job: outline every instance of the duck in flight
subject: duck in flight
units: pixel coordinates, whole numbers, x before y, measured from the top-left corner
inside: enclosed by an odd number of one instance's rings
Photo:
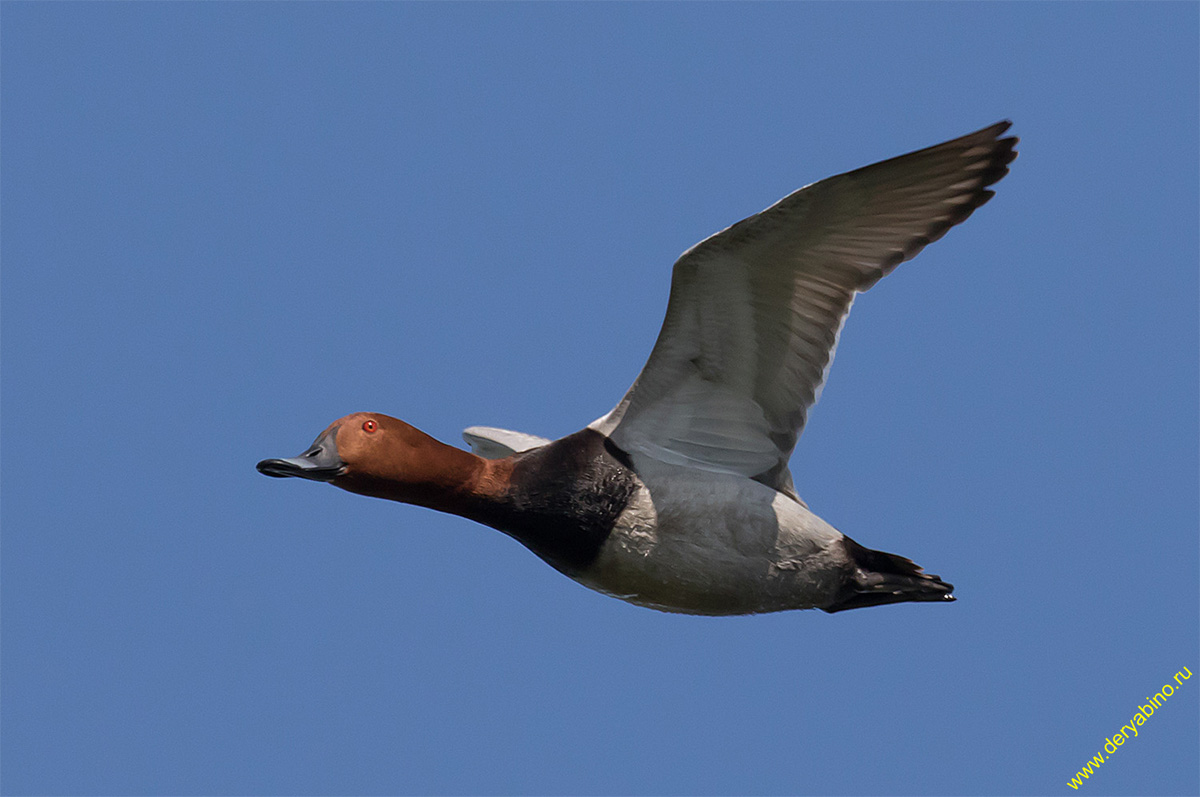
[[[324,481],[348,491],[453,513],[501,530],[568,577],[602,593],[657,610],[704,615],[735,615],[817,607],[828,612],[908,601],[953,601],[952,585],[902,557],[863,547],[817,516],[797,494],[787,462],[821,388],[853,298],[963,220],[994,195],[988,188],[1007,174],[1017,139],[1003,136],[1011,123],[1002,122],[962,137],[814,183],[691,247],[675,262],[664,324],[642,372],[615,409],[575,433],[554,441],[503,429],[471,426],[463,434],[473,453],[443,444],[396,417],[359,412],[334,421],[299,457],[262,460],[256,467],[263,475]]]

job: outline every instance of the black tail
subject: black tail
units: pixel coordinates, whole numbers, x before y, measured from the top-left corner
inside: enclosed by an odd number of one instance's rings
[[[909,601],[954,601],[953,585],[943,581],[936,575],[926,573],[912,561],[903,557],[863,547],[848,537],[844,537],[843,544],[851,564],[847,569],[844,584],[832,604],[822,608],[830,613],[851,609]]]

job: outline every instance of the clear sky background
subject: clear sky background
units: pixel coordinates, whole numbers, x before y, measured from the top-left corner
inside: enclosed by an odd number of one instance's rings
[[[1200,678],[1187,683],[1075,793],[1067,782],[1182,667],[1198,673],[1198,8],[1196,4],[88,4],[4,2],[2,10],[2,790],[10,794],[745,793],[1196,794]],[[990,204],[855,303],[828,385],[792,462],[799,492],[820,515],[867,546],[905,554],[957,585],[958,603],[713,619],[660,614],[593,593],[562,577],[510,539],[466,520],[254,472],[259,458],[298,454],[331,420],[358,409],[392,413],[451,443],[468,424],[498,425],[556,438],[610,410],[642,367],[663,317],[673,259],[691,244],[809,182],[966,133],[1011,117],[1022,153]]]

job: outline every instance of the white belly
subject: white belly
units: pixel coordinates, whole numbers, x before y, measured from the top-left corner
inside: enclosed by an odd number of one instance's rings
[[[775,611],[828,605],[840,583],[846,558],[837,544],[843,535],[795,501],[763,485],[743,477],[678,467],[639,458],[634,463],[642,483],[614,528],[595,563],[577,578],[584,585],[633,603],[665,611],[717,615]]]

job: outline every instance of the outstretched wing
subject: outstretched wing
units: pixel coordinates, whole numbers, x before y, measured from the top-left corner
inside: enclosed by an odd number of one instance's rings
[[[626,450],[640,452],[665,462],[755,478],[794,496],[787,464],[810,407],[816,402],[853,297],[959,223],[994,195],[987,188],[1007,174],[1017,139],[1000,137],[1011,124],[1004,121],[969,135],[814,183],[690,248],[676,261],[665,322],[645,367],[618,407],[591,425]]]
[[[488,459],[499,459],[548,444],[550,440],[538,436],[493,427],[473,426],[464,430],[462,434],[464,441],[470,445],[473,453]]]

